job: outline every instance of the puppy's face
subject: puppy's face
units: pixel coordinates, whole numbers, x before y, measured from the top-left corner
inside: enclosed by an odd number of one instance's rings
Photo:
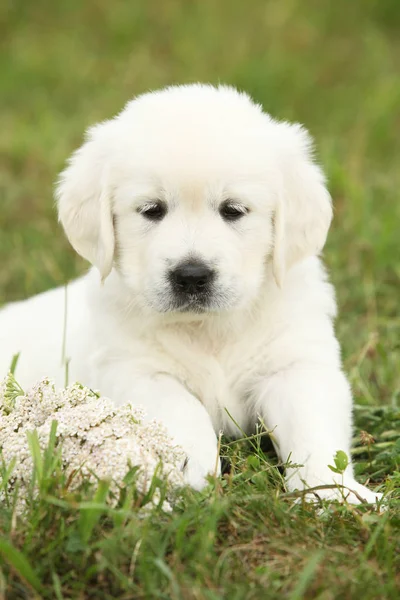
[[[71,242],[79,252],[97,266],[105,277],[114,265],[137,303],[159,312],[181,312],[204,313],[248,307],[257,295],[268,272],[267,263],[272,263],[276,279],[281,285],[284,273],[296,261],[319,250],[324,242],[331,215],[330,202],[319,170],[308,157],[308,138],[301,128],[274,122],[246,97],[229,88],[216,89],[209,86],[173,87],[155,94],[146,95],[130,103],[118,117],[91,130],[89,140],[73,157],[60,182],[58,190],[60,216]]]
[[[276,192],[266,176],[265,165],[250,160],[252,140],[247,140],[247,151],[243,147],[244,141],[231,136],[216,149],[217,140],[211,134],[205,139],[172,131],[157,140],[156,145],[141,143],[141,167],[137,167],[139,159],[132,150],[129,154],[132,164],[125,167],[114,187],[114,220],[116,240],[116,265],[129,288],[146,305],[157,311],[189,311],[194,312],[215,311],[244,306],[256,295],[263,280],[273,243],[272,216]]]

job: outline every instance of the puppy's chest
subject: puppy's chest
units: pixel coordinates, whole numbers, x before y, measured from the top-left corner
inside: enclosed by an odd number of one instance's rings
[[[195,335],[188,333],[180,336],[163,336],[162,343],[170,364],[171,374],[178,378],[206,407],[213,421],[215,427],[234,433],[234,420],[245,430],[252,425],[251,395],[255,380],[265,371],[268,363],[268,346],[260,335],[245,336],[241,339],[215,340],[203,333]]]

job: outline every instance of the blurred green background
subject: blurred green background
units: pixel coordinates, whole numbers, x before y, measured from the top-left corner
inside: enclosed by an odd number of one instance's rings
[[[53,205],[53,184],[69,153],[80,144],[85,127],[115,114],[131,96],[168,84],[199,81],[230,83],[247,91],[275,117],[303,122],[316,140],[319,158],[325,168],[335,205],[335,219],[324,255],[338,292],[340,311],[338,331],[344,350],[344,357],[358,401],[371,404],[377,402],[396,403],[400,391],[399,242],[400,204],[399,144],[400,124],[400,4],[399,0],[286,0],[274,1],[252,0],[159,0],[155,1],[87,0],[34,1],[4,0],[1,5],[1,81],[3,105],[0,132],[1,171],[0,250],[0,303],[24,297],[62,283],[87,269],[85,263],[71,251],[58,225]]]

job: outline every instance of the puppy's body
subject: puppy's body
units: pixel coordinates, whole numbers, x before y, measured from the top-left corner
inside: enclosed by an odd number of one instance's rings
[[[337,449],[350,453],[351,425],[351,393],[341,368],[340,353],[331,322],[335,314],[334,294],[317,257],[324,243],[332,211],[320,170],[310,161],[308,137],[299,127],[275,123],[245,96],[226,88],[190,86],[147,95],[129,104],[116,119],[100,125],[74,157],[61,180],[58,193],[60,216],[73,246],[98,268],[69,286],[5,308],[0,314],[0,371],[5,371],[14,352],[21,352],[17,377],[26,386],[47,373],[61,386],[65,380],[63,357],[70,359],[69,376],[97,389],[115,401],[144,404],[150,418],[160,418],[188,454],[187,479],[195,487],[202,487],[206,473],[216,470],[217,432],[237,433],[234,421],[245,431],[253,430],[259,416],[273,430],[276,447],[282,459],[304,467],[287,470],[289,489],[332,483],[334,477],[328,468]],[[350,465],[343,482],[370,502],[376,496],[355,482]]]

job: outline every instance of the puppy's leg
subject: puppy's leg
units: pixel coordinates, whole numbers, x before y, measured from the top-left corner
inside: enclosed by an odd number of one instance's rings
[[[352,398],[347,380],[339,370],[311,365],[304,365],[283,370],[263,381],[258,389],[256,410],[273,432],[276,448],[281,459],[299,466],[287,469],[287,487],[291,491],[335,483],[346,488],[318,490],[318,497],[344,499],[355,504],[365,501],[373,503],[382,496],[374,493],[355,481],[351,463],[343,475],[334,474],[327,465],[332,465],[335,453],[342,449],[350,459],[350,450],[352,427]]]
[[[151,377],[137,377],[121,373],[119,378],[113,370],[113,392],[108,394],[119,404],[126,402],[143,407],[146,412],[146,420],[155,419],[163,423],[176,444],[181,446],[185,452],[187,457],[183,466],[185,478],[189,485],[198,490],[203,488],[207,484],[206,477],[210,474],[220,474],[220,460],[218,456],[218,442],[210,416],[201,402],[173,377],[166,374],[158,374]],[[103,384],[100,389],[111,390],[103,376]]]

